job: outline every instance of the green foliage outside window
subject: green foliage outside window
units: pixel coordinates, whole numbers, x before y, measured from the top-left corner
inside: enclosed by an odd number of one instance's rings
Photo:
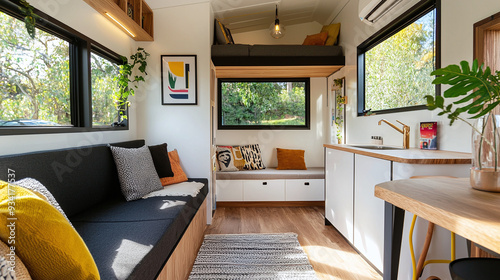
[[[120,65],[98,55],[92,52],[91,57],[91,68],[92,90],[92,118],[93,126],[108,126],[113,123],[118,121],[118,115],[113,96],[114,93],[117,89],[116,77],[119,75]]]
[[[435,95],[435,87],[432,83],[432,77],[430,73],[435,69],[435,9],[405,28],[371,49],[365,53],[365,108],[373,111],[421,105],[426,104],[425,95]]]
[[[221,82],[222,124],[225,125],[246,126],[257,125],[270,125],[279,126],[283,125],[302,126],[306,125],[306,82],[245,82]]]
[[[69,71],[69,43],[44,31],[38,30],[35,39],[31,39],[25,28],[24,22],[0,12],[0,32],[1,36],[0,45],[0,126],[5,121],[11,120],[30,119],[53,122],[53,125],[71,125],[70,106],[70,97],[69,88],[70,84]]]

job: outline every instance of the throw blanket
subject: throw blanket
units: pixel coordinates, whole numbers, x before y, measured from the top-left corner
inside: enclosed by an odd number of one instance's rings
[[[155,191],[148,194],[141,198],[146,199],[151,197],[162,196],[190,196],[195,197],[200,191],[202,187],[203,189],[204,184],[199,182],[184,182],[165,186],[162,190]]]

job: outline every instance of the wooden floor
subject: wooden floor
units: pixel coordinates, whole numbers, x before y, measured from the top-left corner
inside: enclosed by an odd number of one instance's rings
[[[362,259],[333,227],[324,225],[324,208],[312,207],[219,207],[216,211],[211,225],[206,229],[205,234],[255,233],[275,233],[294,232],[298,234],[298,240],[308,255],[311,263],[320,279],[339,279],[346,280],[353,279],[360,280],[383,279],[378,273]]]

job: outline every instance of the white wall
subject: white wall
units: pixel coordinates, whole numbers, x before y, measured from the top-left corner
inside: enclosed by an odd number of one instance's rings
[[[267,167],[276,167],[277,163],[276,148],[301,149],[305,149],[305,156],[306,166],[311,167],[320,167],[324,166],[323,153],[323,144],[329,139],[327,133],[329,123],[324,119],[326,108],[326,78],[311,78],[310,83],[310,102],[311,130],[217,130],[217,145],[230,145],[259,144],[261,149],[262,156],[264,163]]]
[[[384,139],[384,144],[395,145],[402,145],[402,135],[385,124],[378,127],[377,123],[382,117],[392,122],[399,120],[411,126],[411,136],[410,143],[412,147],[417,147],[419,132],[418,124],[422,121],[438,121],[439,129],[438,133],[440,149],[456,151],[470,152],[471,148],[470,141],[471,130],[467,125],[458,121],[450,127],[446,117],[438,117],[437,112],[425,110],[365,117],[357,117],[357,107],[356,47],[383,26],[390,18],[374,27],[369,26],[359,21],[357,17],[358,11],[358,0],[351,0],[335,20],[342,23],[342,37],[340,44],[344,49],[346,60],[346,66],[332,78],[346,77],[348,101],[346,122],[347,126],[347,143],[369,143],[371,135],[381,135]],[[500,11],[500,2],[496,0],[483,0],[479,6],[477,2],[465,0],[442,0],[442,33],[441,65],[457,64],[462,60],[472,61],[473,55],[473,24],[495,13]]]
[[[234,42],[237,44],[252,44],[250,45],[259,44],[267,45],[280,44],[302,44],[307,35],[317,34],[321,31],[322,25],[317,22],[310,22],[308,23],[285,26],[286,29],[285,34],[282,38],[276,39],[270,36],[270,33],[268,29],[246,32],[232,34]]]
[[[210,172],[210,66],[211,10],[208,2],[204,3],[188,5],[154,10],[154,18],[155,42],[143,42],[139,43],[152,55],[148,65],[149,80],[145,88],[146,94],[139,98],[137,104],[137,113],[140,124],[138,131],[139,138],[145,138],[148,144],[157,144],[167,142],[169,150],[177,149],[184,170],[189,178],[209,178]],[[197,55],[197,83],[198,105],[161,105],[161,68],[160,55]]]
[[[135,49],[135,42],[96,11],[83,1],[62,1],[48,0],[40,1],[29,1],[33,6],[103,45],[117,53],[128,57]],[[107,132],[75,133],[32,135],[10,136],[0,136],[0,155],[19,153],[41,150],[58,149],[85,145],[116,142],[136,139],[137,135],[136,129],[138,121],[136,117],[135,104],[132,97],[131,101],[133,105],[130,109],[130,127],[129,131]]]

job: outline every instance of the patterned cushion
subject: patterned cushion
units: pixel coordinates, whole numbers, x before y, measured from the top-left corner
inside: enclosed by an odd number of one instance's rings
[[[241,148],[240,146],[234,146],[232,147],[234,166],[239,170],[243,170],[246,162],[242,155]]]
[[[41,183],[35,179],[31,178],[25,178],[23,179],[15,182],[16,185],[23,187],[32,191],[37,195],[48,202],[53,206],[71,223],[62,209],[56,200],[47,188]]]
[[[145,146],[138,148],[125,148],[110,146],[117,169],[121,189],[124,196],[127,201],[136,200],[153,191],[162,189],[161,183],[155,168],[151,154],[147,146]]]
[[[246,163],[245,164],[244,169],[249,170],[257,170],[264,169],[266,168],[262,160],[260,148],[258,144],[251,144],[253,145],[249,145],[241,146],[241,152]]]
[[[16,279],[23,280],[31,280],[30,275],[25,266],[19,257],[20,256],[15,256],[15,260],[12,260],[13,256],[7,254],[11,253],[10,247],[6,244],[0,241],[0,280],[12,280]]]
[[[234,158],[233,151],[231,146],[217,146],[217,157],[219,165],[220,171],[226,172],[231,171],[238,171],[238,168],[235,167],[234,162]]]
[[[173,177],[174,175],[172,170],[170,161],[168,155],[167,146],[166,142],[162,144],[153,146],[148,146],[149,150],[150,150],[154,165],[157,173],[160,178],[167,177]]]
[[[174,151],[168,152],[169,160],[170,158],[171,165],[174,175],[173,177],[169,177],[161,178],[161,184],[164,186],[173,184],[187,181],[188,180],[187,176],[183,170],[180,163],[180,159],[177,150],[172,150]]]

